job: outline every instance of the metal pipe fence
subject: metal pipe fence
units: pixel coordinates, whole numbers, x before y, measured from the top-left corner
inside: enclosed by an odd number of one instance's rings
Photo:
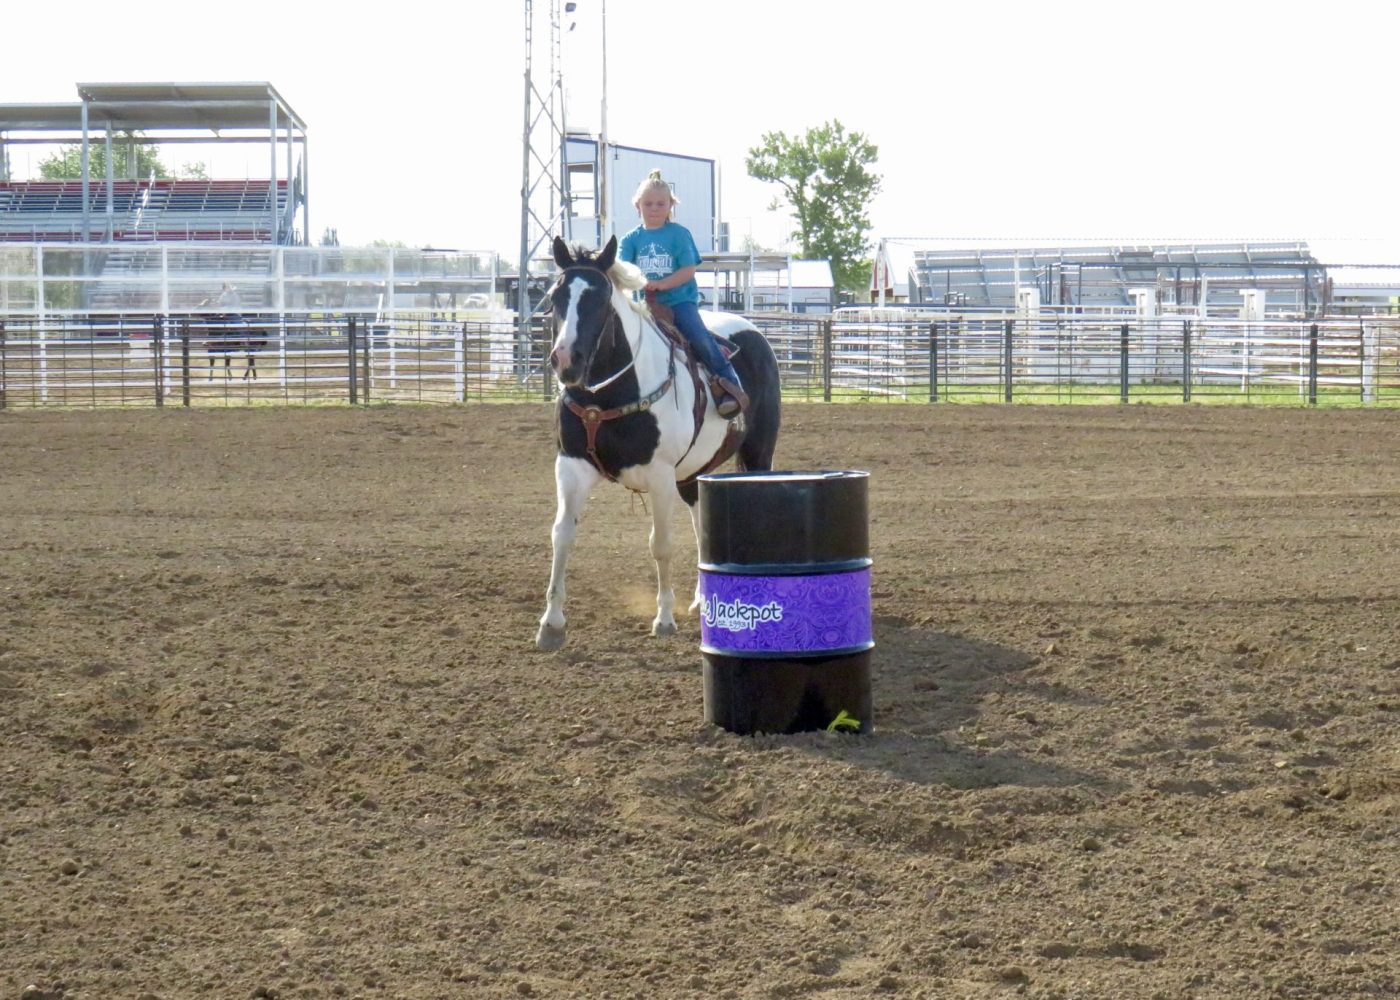
[[[447,321],[425,317],[376,318],[374,314],[241,315],[236,317],[197,315],[34,320],[11,317],[0,322],[0,407],[192,406],[394,402],[450,403],[505,399],[543,399],[552,391],[538,362],[546,356],[546,331],[537,323],[527,343],[503,323]]]
[[[1116,403],[1158,401],[1354,405],[1400,404],[1400,317],[1338,317],[1292,322],[1056,313],[890,312],[880,318],[773,314],[752,317],[777,354],[786,398],[809,401]],[[102,316],[10,316],[0,319],[0,407],[196,406],[401,402],[446,403],[552,399],[555,389],[545,364],[550,338],[543,317],[521,335],[507,313],[492,321],[456,321],[432,314],[356,312],[250,313],[236,315],[131,313]]]

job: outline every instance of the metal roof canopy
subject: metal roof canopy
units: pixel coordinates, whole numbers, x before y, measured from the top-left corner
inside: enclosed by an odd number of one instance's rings
[[[306,132],[306,124],[270,83],[177,83],[77,84],[82,101],[65,103],[20,103],[0,104],[0,131],[51,132],[82,132],[83,106],[87,106],[89,127],[125,131],[156,129],[201,129],[213,132],[236,129],[256,129],[265,131],[272,126],[281,129],[291,127]]]
[[[0,105],[0,132],[11,131],[37,132],[41,131],[82,132],[82,105],[78,103],[11,103]],[[32,141],[53,142],[50,138]],[[7,139],[8,143],[18,141],[13,139]]]
[[[307,130],[304,122],[270,83],[81,83],[77,85],[79,96],[88,104],[90,121],[112,121],[112,128],[207,128],[213,131],[234,128],[266,128],[273,122],[269,106],[275,106],[275,127]]]
[[[303,237],[309,242],[309,213],[306,206],[309,173],[306,124],[269,82],[192,83],[148,82],[140,83],[78,83],[79,103],[0,104],[0,155],[6,144],[80,142],[83,148],[83,231],[85,242],[89,234],[90,182],[87,154],[94,130],[105,132],[109,144],[113,131],[147,132],[151,129],[209,131],[213,136],[144,136],[149,142],[268,142],[271,149],[270,176],[274,186],[278,178],[278,133],[286,134],[286,175],[292,212],[298,199],[303,209]],[[73,137],[15,138],[4,134],[9,131],[67,133]],[[271,226],[274,242],[281,242],[275,190],[271,199]],[[225,130],[254,130],[261,133],[255,137],[220,135]],[[293,169],[292,149],[298,143],[303,151],[300,168]]]

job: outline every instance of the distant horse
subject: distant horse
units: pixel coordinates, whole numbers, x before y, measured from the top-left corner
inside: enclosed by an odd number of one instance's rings
[[[213,379],[217,358],[223,356],[226,381],[231,377],[231,362],[233,354],[245,352],[247,361],[243,380],[257,379],[256,353],[266,345],[266,339],[254,336],[246,320],[238,311],[240,296],[233,283],[225,281],[217,295],[204,299],[198,306],[222,307],[227,311],[207,316],[205,321],[208,325],[206,339],[209,361],[209,380]]]
[[[209,361],[209,380],[213,380],[217,360],[222,356],[225,380],[231,379],[231,364],[234,354],[245,354],[246,364],[242,377],[244,381],[257,380],[256,353],[266,346],[266,339],[251,329],[243,316],[235,314],[217,315],[207,317],[209,325],[206,336],[207,349]]]
[[[704,379],[681,345],[660,330],[645,307],[634,303],[627,293],[644,287],[647,279],[632,264],[616,261],[616,237],[597,253],[570,247],[556,237],[553,257],[562,270],[549,292],[555,334],[549,362],[562,388],[557,411],[559,452],[554,462],[558,507],[552,530],[553,558],[546,605],[535,640],[540,649],[556,649],[563,645],[566,566],[590,491],[605,478],[651,496],[652,520],[650,547],[657,571],[657,614],[651,626],[654,636],[676,632],[670,576],[672,512],[677,495],[690,506],[693,527],[697,528],[698,475],[716,468],[736,450],[739,470],[770,470],[780,424],[778,365],[771,347],[754,326],[740,316],[701,311],[707,326],[737,348],[732,362],[751,401],[748,415],[732,424],[718,415]]]

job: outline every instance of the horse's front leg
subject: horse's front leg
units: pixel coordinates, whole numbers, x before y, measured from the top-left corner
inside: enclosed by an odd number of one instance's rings
[[[700,527],[698,503],[691,502],[688,507],[696,543],[697,558],[699,551],[699,537]],[[689,609],[690,613],[694,614],[702,607],[703,601],[700,576],[698,571],[693,599]]]
[[[652,627],[652,635],[664,636],[676,633],[677,629],[674,618],[674,594],[670,579],[670,567],[673,550],[672,524],[675,502],[678,498],[674,468],[653,462],[648,474],[648,489],[652,502],[653,526],[650,541],[650,550],[656,565],[657,579],[657,614]]]
[[[552,564],[545,612],[541,618],[536,638],[537,647],[543,650],[557,650],[564,644],[566,622],[563,609],[566,595],[565,577],[567,564],[576,536],[578,526],[592,489],[601,478],[597,470],[586,460],[559,455],[556,459],[555,472],[558,507],[552,530]]]

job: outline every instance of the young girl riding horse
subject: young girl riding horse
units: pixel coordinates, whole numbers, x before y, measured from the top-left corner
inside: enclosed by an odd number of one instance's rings
[[[690,230],[670,219],[674,205],[679,202],[658,169],[653,170],[637,189],[632,200],[643,222],[622,238],[617,258],[637,266],[647,277],[646,292],[656,294],[656,302],[672,309],[676,326],[686,338],[700,361],[712,374],[711,387],[717,410],[723,418],[732,419],[747,409],[748,401],[733,367],[721,351],[701,318],[698,306],[700,296],[695,274],[701,259]]]
[[[743,422],[720,417],[696,365],[694,370],[679,346],[655,326],[648,311],[630,297],[647,283],[636,267],[617,260],[617,241],[611,238],[600,253],[571,248],[556,238],[553,252],[560,271],[549,293],[554,336],[548,361],[559,383],[555,477],[558,506],[552,530],[552,561],[545,608],[535,640],[540,649],[558,649],[565,641],[566,568],[589,496],[597,484],[608,479],[651,497],[652,520],[651,549],[657,572],[657,614],[651,626],[655,635],[675,634],[674,595],[670,580],[674,502],[679,499],[689,506],[697,533],[698,477],[715,469],[733,454],[740,471],[770,470],[780,425],[780,390],[777,358],[760,332],[741,316],[705,311],[701,329],[725,336],[738,350],[733,356],[752,401]]]

